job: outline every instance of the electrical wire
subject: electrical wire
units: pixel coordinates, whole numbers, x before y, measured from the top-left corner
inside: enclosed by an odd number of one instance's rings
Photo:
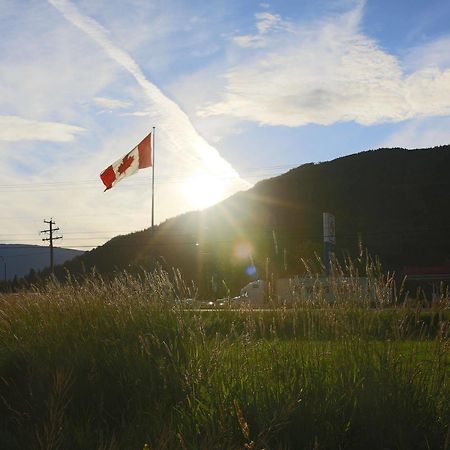
[[[169,247],[184,246],[205,247],[213,245],[231,244],[243,237],[238,235],[228,239],[209,239],[201,244],[198,243],[197,235],[192,233],[169,233],[162,236],[165,238],[171,238],[171,242],[142,242],[142,236],[128,236],[126,242],[108,242],[99,247],[109,248],[158,247]],[[337,235],[339,239],[353,238],[358,239],[362,236],[364,238],[377,236],[381,237],[386,236],[401,236],[406,237],[407,235],[422,234],[427,231],[423,230],[409,229],[411,230],[393,231],[384,231],[378,230],[370,232],[356,233],[342,233]],[[321,242],[323,238],[323,234],[302,235],[300,241],[310,241]],[[275,230],[277,240],[281,241],[285,239],[290,238],[298,232],[293,231],[288,233]],[[258,236],[255,241],[273,242],[273,230],[266,230],[267,236]],[[7,248],[11,249],[29,249],[31,244],[27,245],[23,244],[12,244]],[[73,245],[78,249],[86,248],[87,249],[93,249],[92,245]],[[439,233],[432,233],[428,230],[429,236],[440,237]],[[177,237],[186,237],[187,235],[190,239],[173,240]],[[449,231],[450,227],[443,227],[438,231]],[[450,234],[446,233],[447,237]],[[110,239],[110,237],[104,237]]]

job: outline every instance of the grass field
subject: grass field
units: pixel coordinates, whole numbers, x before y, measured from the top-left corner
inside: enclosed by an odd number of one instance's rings
[[[137,278],[123,273],[109,282],[95,276],[83,283],[51,284],[35,292],[0,297],[0,449],[12,449],[307,449],[450,449],[450,381],[449,301],[444,296],[427,310],[418,305],[393,306],[383,293],[384,280],[375,299],[346,301],[346,296],[329,305],[319,296],[307,304],[300,302],[292,309],[217,311],[183,310],[174,300],[180,293],[180,281],[174,282],[162,271]]]

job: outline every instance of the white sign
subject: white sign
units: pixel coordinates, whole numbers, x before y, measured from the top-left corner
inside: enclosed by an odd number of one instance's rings
[[[334,245],[336,244],[335,231],[335,219],[334,215],[330,213],[324,212],[323,215],[323,226],[324,242],[333,244]]]

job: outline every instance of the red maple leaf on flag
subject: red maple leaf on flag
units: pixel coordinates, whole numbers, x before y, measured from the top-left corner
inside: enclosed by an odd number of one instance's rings
[[[118,169],[119,174],[121,174],[125,173],[132,163],[134,159],[134,156],[126,155],[123,159]]]

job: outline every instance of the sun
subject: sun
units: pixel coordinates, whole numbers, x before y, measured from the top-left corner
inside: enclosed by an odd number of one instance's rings
[[[210,206],[218,202],[224,198],[226,186],[224,180],[216,176],[214,176],[204,173],[198,173],[186,179],[181,188],[183,193],[193,208],[201,209]]]

